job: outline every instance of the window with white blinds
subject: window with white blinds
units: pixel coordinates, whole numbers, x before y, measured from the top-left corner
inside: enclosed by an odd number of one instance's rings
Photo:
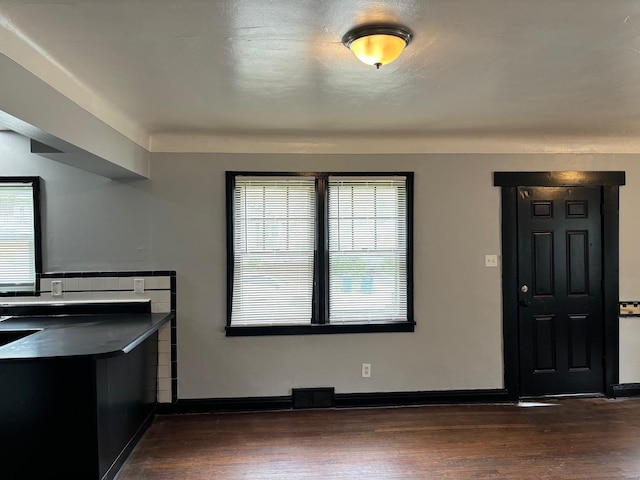
[[[35,215],[36,207],[34,201],[34,181],[18,182],[8,182],[3,179],[0,184],[0,293],[27,292],[33,292],[36,288],[36,234]]]
[[[284,325],[307,324],[311,323],[314,268],[315,204],[315,179],[311,177],[297,177],[237,176],[235,179],[233,217],[233,291],[231,325]]]
[[[407,200],[406,177],[345,177],[329,176],[328,188],[329,288],[329,316],[331,323],[348,322],[407,321]]]
[[[227,172],[228,256],[228,306],[227,335],[297,334],[382,331],[413,331],[411,252],[411,207],[413,176],[412,172],[360,174],[345,173],[283,174],[264,172]]]

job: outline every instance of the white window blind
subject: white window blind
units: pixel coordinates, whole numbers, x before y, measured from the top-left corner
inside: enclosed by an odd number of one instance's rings
[[[256,325],[289,325],[310,324],[312,313],[313,279],[315,235],[315,181],[314,177],[236,176],[234,193],[233,286],[231,326]]]
[[[33,189],[32,184],[10,183],[0,183],[0,292],[34,291],[36,279],[35,256],[35,239]]]
[[[407,194],[406,177],[344,177],[330,176],[328,184],[328,203],[329,217],[328,226],[329,248],[329,323],[363,323],[381,321],[407,321]]]

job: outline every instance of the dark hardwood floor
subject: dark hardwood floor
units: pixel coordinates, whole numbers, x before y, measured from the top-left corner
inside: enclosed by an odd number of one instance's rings
[[[436,406],[375,409],[312,410],[254,413],[165,416],[157,417],[119,474],[116,480],[179,479],[183,480],[317,479],[640,479],[640,399],[570,399],[544,402],[555,406],[525,408],[514,405]]]

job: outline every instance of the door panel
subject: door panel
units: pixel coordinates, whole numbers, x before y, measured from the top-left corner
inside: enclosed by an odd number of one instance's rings
[[[533,316],[533,340],[535,347],[534,356],[535,354],[534,370],[537,372],[556,372],[556,353],[555,316]]]
[[[551,296],[554,292],[554,271],[553,266],[554,251],[553,232],[533,232],[532,238],[534,247],[533,252],[533,291],[536,296]]]
[[[571,370],[591,369],[590,356],[590,352],[587,347],[589,344],[589,317],[586,315],[569,315],[569,324],[570,332],[568,345],[570,362],[569,368]]]
[[[600,187],[518,187],[518,277],[520,285],[519,304],[520,393],[524,396],[576,393],[589,393],[602,392],[604,387],[603,354],[603,332],[601,215],[600,211],[601,191]]]
[[[579,232],[576,231],[572,232],[567,232],[568,272],[568,295],[588,295],[589,275],[588,276],[589,258],[588,253],[589,249],[588,240],[588,231],[583,231]]]

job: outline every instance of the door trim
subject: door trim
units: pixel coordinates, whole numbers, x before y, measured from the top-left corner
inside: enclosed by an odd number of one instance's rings
[[[614,397],[614,386],[619,382],[619,325],[618,312],[619,290],[619,185],[625,185],[625,171],[558,171],[556,172],[494,172],[494,186],[501,186],[501,206],[502,212],[501,231],[502,253],[502,282],[504,385],[510,399],[516,400],[520,397],[518,322],[517,216],[517,187],[524,186],[556,187],[567,186],[598,186],[602,188],[603,305],[604,327],[604,392],[609,397]]]

